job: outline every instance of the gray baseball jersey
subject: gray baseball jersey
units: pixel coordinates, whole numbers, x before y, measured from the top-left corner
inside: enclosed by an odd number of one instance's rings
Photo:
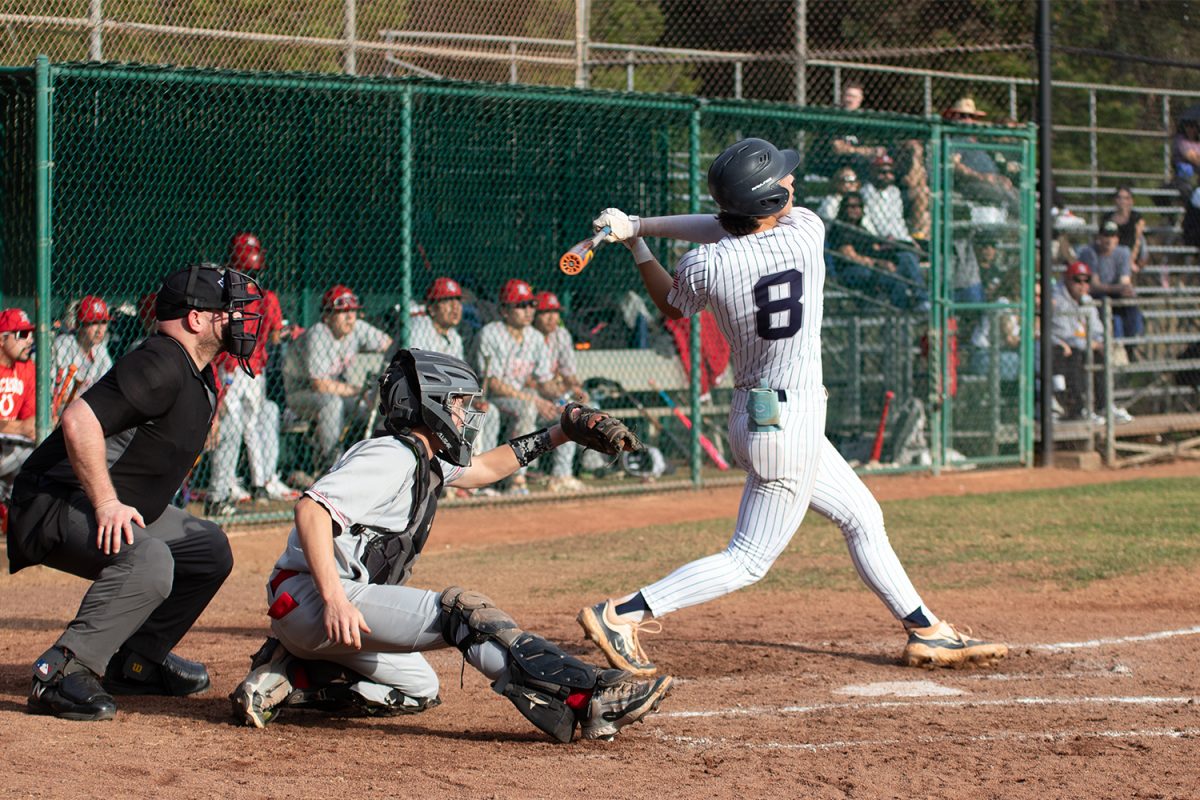
[[[571,335],[565,328],[560,326],[544,337],[549,354],[551,371],[556,374],[571,376],[577,374],[577,367],[574,346]]]
[[[113,361],[107,347],[107,343],[102,341],[90,351],[84,351],[74,334],[64,334],[57,337],[54,342],[54,367],[56,377],[61,370],[65,380],[65,372],[72,364],[76,366],[75,380],[79,382],[78,396],[112,368]]]
[[[532,378],[540,383],[549,381],[554,375],[550,365],[550,355],[544,337],[531,326],[524,329],[521,340],[517,340],[502,321],[496,321],[483,326],[479,335],[477,362],[481,377],[495,377],[515,387],[522,387]]]
[[[437,352],[465,360],[463,343],[460,335],[455,328],[449,328],[445,334],[438,332],[430,318],[425,315],[420,315],[411,318],[409,323],[410,339],[411,347]]]

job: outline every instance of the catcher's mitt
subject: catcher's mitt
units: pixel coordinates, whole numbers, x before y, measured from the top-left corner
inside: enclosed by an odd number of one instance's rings
[[[560,426],[569,439],[586,447],[611,456],[624,451],[632,452],[642,450],[644,446],[637,436],[618,420],[596,409],[572,401],[564,407],[560,421]]]

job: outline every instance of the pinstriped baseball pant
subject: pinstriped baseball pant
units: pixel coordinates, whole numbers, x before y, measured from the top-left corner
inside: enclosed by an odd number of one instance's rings
[[[826,404],[823,389],[819,396],[795,397],[789,392],[788,402],[781,404],[781,430],[774,432],[751,432],[745,392],[736,392],[729,422],[731,447],[737,462],[748,474],[733,536],[724,551],[686,564],[640,592],[655,617],[718,598],[760,580],[787,546],[809,507],[837,524],[844,535],[852,561],[861,579],[883,602],[898,620],[924,606],[889,542],[879,503],[824,434]]]

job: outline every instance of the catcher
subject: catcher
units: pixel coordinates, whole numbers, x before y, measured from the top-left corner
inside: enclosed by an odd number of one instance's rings
[[[471,406],[480,389],[476,374],[460,359],[427,350],[400,350],[380,379],[379,408],[382,425],[372,438],[354,444],[296,503],[294,528],[268,582],[267,598],[273,634],[252,660],[251,672],[231,696],[236,719],[261,729],[285,706],[382,715],[416,713],[438,705],[438,678],[420,652],[453,646],[538,728],[563,743],[571,741],[579,724],[584,738],[606,739],[654,710],[672,686],[672,677],[637,681],[624,671],[598,668],[574,658],[540,636],[525,631],[485,596],[455,586],[439,593],[405,586],[416,558],[425,544],[444,486],[475,488],[494,483],[570,439],[612,455],[642,447],[636,437],[619,421],[576,403],[565,407],[558,425],[513,439],[471,459],[480,416]]]

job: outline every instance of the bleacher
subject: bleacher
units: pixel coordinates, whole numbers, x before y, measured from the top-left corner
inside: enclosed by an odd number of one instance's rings
[[[1119,340],[1136,356],[1127,362],[1119,357],[1110,369],[1115,404],[1126,407],[1135,417],[1134,423],[1096,426],[1081,421],[1056,425],[1056,440],[1101,449],[1109,466],[1126,466],[1164,457],[1200,457],[1200,391],[1183,377],[1200,368],[1200,361],[1185,350],[1200,343],[1200,255],[1196,248],[1182,244],[1180,226],[1183,211],[1177,192],[1168,188],[1143,188],[1134,186],[1135,210],[1145,218],[1148,263],[1135,278],[1138,305],[1146,321],[1143,334]],[[1058,186],[1072,210],[1092,223],[1069,236],[1075,247],[1090,242],[1102,213],[1111,210],[1112,188]]]

